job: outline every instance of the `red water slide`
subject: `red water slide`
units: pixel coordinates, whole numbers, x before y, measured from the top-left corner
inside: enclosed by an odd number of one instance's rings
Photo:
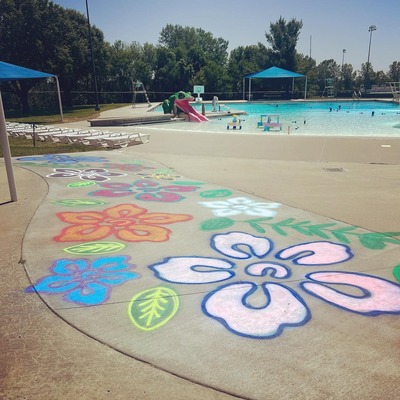
[[[176,106],[180,108],[182,111],[188,115],[189,121],[194,122],[201,122],[208,121],[208,119],[203,115],[193,108],[189,103],[190,99],[176,99],[175,102]]]

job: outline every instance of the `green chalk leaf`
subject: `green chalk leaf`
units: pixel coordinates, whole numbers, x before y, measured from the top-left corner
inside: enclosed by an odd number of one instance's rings
[[[396,279],[396,280],[400,282],[400,264],[396,266],[395,266],[393,270],[393,274]]]
[[[67,199],[63,200],[54,201],[51,203],[55,204],[72,207],[89,206],[95,206],[104,205],[108,203],[106,202],[101,200],[89,199]]]
[[[365,247],[370,249],[379,250],[385,248],[387,243],[397,244],[398,246],[400,243],[400,241],[391,237],[400,235],[400,232],[388,232],[386,233],[368,233],[360,235],[359,239],[361,244]]]
[[[67,187],[71,188],[84,187],[89,186],[96,185],[96,182],[92,181],[81,181],[77,182],[74,182],[67,185]]]
[[[216,218],[207,220],[202,222],[200,228],[201,226],[201,230],[208,231],[215,230],[219,230],[228,228],[235,224],[235,221],[225,217],[219,217],[221,218]]]
[[[88,242],[80,244],[71,246],[63,249],[67,253],[79,255],[95,255],[112,253],[120,251],[126,247],[126,245],[122,243],[116,242]]]
[[[145,331],[149,331],[157,329],[166,324],[176,313],[179,307],[179,297],[175,291],[167,287],[161,286],[145,290],[137,294],[132,298],[128,308],[128,314],[132,323],[138,328]]]

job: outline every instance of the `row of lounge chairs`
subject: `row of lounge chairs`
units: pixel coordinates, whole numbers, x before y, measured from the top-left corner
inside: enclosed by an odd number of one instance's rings
[[[137,132],[117,132],[68,128],[49,126],[15,123],[7,122],[6,125],[8,136],[30,139],[35,135],[35,138],[41,141],[52,141],[58,143],[75,143],[93,146],[113,149],[126,147],[138,144],[143,144],[149,142],[150,135]]]

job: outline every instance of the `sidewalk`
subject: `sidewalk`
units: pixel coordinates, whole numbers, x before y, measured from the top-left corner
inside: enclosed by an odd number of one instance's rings
[[[400,258],[398,241],[400,229],[399,184],[400,140],[207,135],[139,128],[151,134],[150,143],[120,150],[68,155],[69,173],[48,160],[14,160],[19,202],[9,204],[3,163],[0,167],[1,202],[0,211],[3,277],[0,299],[1,315],[0,397],[7,399],[152,399],[392,399],[400,396],[398,384],[400,289],[395,277]],[[65,260],[80,260],[80,281],[85,289],[79,293],[69,286],[72,267],[61,263]],[[83,248],[94,242],[124,245],[119,251],[98,255]],[[160,317],[147,320],[141,312],[150,300],[158,302]],[[107,262],[117,263],[118,280]],[[95,217],[90,228],[79,224]],[[87,284],[95,273],[97,285]],[[27,290],[34,283],[38,293]],[[114,234],[103,233],[112,225]],[[98,283],[109,285],[106,293]],[[139,106],[133,112],[144,112]]]

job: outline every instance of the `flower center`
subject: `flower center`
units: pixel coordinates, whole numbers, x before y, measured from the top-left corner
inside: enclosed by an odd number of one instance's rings
[[[120,218],[118,219],[111,219],[107,220],[107,222],[115,227],[125,227],[131,225],[135,223],[135,221],[131,219],[126,219]]]

